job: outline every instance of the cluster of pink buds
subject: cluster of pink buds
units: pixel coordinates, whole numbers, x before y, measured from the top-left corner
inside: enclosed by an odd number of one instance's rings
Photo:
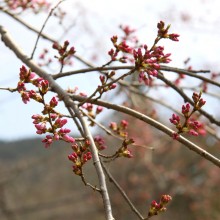
[[[77,144],[77,143],[72,146],[73,152],[72,154],[68,155],[68,159],[74,164],[72,167],[75,174],[80,176],[83,175],[82,168],[84,164],[92,158],[92,155],[90,151],[89,150],[89,141],[85,141],[85,142]]]
[[[194,92],[192,97],[194,102],[194,108],[195,110],[199,110],[203,107],[201,106],[204,106],[206,102],[202,97],[201,99],[202,92],[201,92],[198,94]]]
[[[118,42],[118,38],[117,36],[113,36],[111,39],[112,43],[113,43],[114,49],[113,48],[107,53],[110,55],[111,59],[111,61],[116,61],[116,60],[122,63],[126,63],[127,62],[127,58],[129,58],[124,54],[132,54],[133,50],[133,48],[129,46],[126,42],[126,40],[122,40],[119,44]],[[119,52],[122,52],[122,56],[118,58]]]
[[[55,97],[53,97],[48,105],[45,107],[47,110],[45,114],[47,114],[47,116],[45,116],[37,114],[32,116],[32,119],[34,119],[33,123],[37,129],[36,133],[39,134],[51,133],[51,135],[46,135],[46,138],[41,142],[45,143],[45,147],[49,147],[53,142],[53,141],[62,140],[68,143],[74,143],[75,139],[68,135],[71,131],[71,130],[67,128],[63,128],[63,126],[67,123],[67,119],[62,119],[61,115],[55,112],[54,108],[57,104],[57,101]]]
[[[36,13],[40,12],[41,10],[48,9],[50,5],[46,0],[15,0],[7,0],[5,2],[9,8],[9,9],[14,10],[21,9],[23,11],[29,9],[31,9]]]
[[[151,49],[148,49],[147,45],[144,45],[144,53],[141,48],[137,48],[139,49],[133,51],[133,55],[135,62],[135,66],[136,68],[139,72],[139,82],[143,82],[142,81],[147,85],[149,84],[149,80],[151,80],[151,76],[157,77],[158,73],[158,71],[160,68],[160,64],[163,63],[168,63],[172,60],[169,58],[171,54],[170,53],[166,54],[164,54],[164,48],[160,46],[156,46]]]
[[[132,48],[133,47],[134,49],[137,45],[139,41],[136,35],[134,35],[134,34],[136,30],[127,25],[120,25],[120,29],[123,31],[124,35],[122,38],[122,41],[130,41],[128,42],[133,44]]]
[[[128,145],[133,144],[134,142],[134,140],[132,139],[125,139],[122,144],[122,145],[116,153],[117,157],[122,157],[131,158],[133,157],[132,153],[130,149],[128,149]]]
[[[101,75],[99,76],[100,82],[101,80],[101,85],[98,86],[98,91],[100,95],[100,96],[104,93],[110,90],[112,90],[116,88],[117,87],[116,83],[107,83],[108,79],[112,78],[115,74],[115,71],[111,71],[111,72],[106,75],[107,76]]]
[[[94,119],[95,119],[97,115],[101,113],[103,111],[103,107],[102,106],[98,106],[95,108],[93,104],[89,103],[84,103],[82,107],[87,110],[88,115]],[[90,125],[93,126],[95,125],[93,121],[91,121]]]
[[[162,212],[166,211],[166,207],[165,207],[172,199],[173,198],[169,195],[162,195],[159,203],[158,204],[155,200],[151,202],[151,205],[148,213],[148,217],[151,217],[157,215],[161,212]]]
[[[59,56],[55,56],[55,58],[57,58],[61,64],[62,65],[66,64],[70,65],[73,63],[70,60],[70,59],[75,53],[76,52],[74,47],[70,47],[70,49],[68,49],[69,43],[69,41],[65,41],[63,45],[64,46],[59,45],[58,43],[54,43],[52,47],[53,47],[53,49],[57,50],[59,54]]]
[[[173,138],[176,139],[177,139],[179,134],[188,132],[190,134],[194,136],[203,135],[207,134],[206,133],[206,131],[204,129],[204,124],[200,123],[200,122],[195,120],[192,116],[195,112],[201,109],[204,104],[205,106],[206,101],[202,98],[201,97],[202,93],[201,92],[198,94],[194,92],[192,96],[192,97],[194,103],[192,111],[190,108],[191,108],[189,103],[187,103],[184,105],[182,105],[182,113],[185,119],[184,123],[181,123],[180,117],[178,115],[174,114],[172,114],[172,118],[169,119],[171,123],[175,125],[178,131],[178,132],[173,134]]]
[[[170,25],[167,25],[165,28],[165,23],[162,21],[161,21],[157,24],[158,32],[158,38],[163,39],[163,38],[167,38],[173,41],[179,41],[179,38],[178,40],[179,35],[177,34],[171,33],[173,34],[168,34],[168,31],[170,27]]]
[[[36,114],[32,116],[33,122],[37,131],[35,132],[39,135],[49,133],[52,135],[46,135],[46,138],[41,142],[45,143],[45,147],[49,147],[53,142],[55,140],[63,140],[69,143],[73,143],[75,142],[74,138],[70,137],[68,134],[70,133],[70,129],[64,128],[63,127],[67,122],[67,120],[62,118],[60,114],[55,111],[55,107],[58,105],[58,101],[56,97],[52,97],[48,105],[45,103],[44,96],[49,90],[49,85],[48,81],[41,78],[37,78],[35,73],[31,72],[31,70],[27,70],[23,65],[20,69],[20,76],[19,74],[20,79],[17,86],[17,90],[21,95],[22,99],[25,104],[32,99],[43,104],[44,108],[42,112],[43,115]],[[38,93],[33,90],[27,91],[25,85],[29,83],[33,85],[38,88]]]
[[[126,120],[122,120],[118,125],[116,122],[111,122],[109,126],[112,130],[113,131],[117,134],[123,137],[127,137],[127,134],[128,136],[126,129],[127,131],[128,126],[128,122]]]
[[[95,135],[94,141],[98,150],[100,151],[106,149],[107,147],[105,144],[105,140],[103,139],[104,138],[99,135],[97,135],[96,137]]]
[[[32,70],[27,70],[25,66],[22,66],[20,69],[20,73],[19,75],[20,79],[17,85],[17,91],[21,94],[22,100],[26,105],[30,100],[31,99],[41,103],[43,102],[42,95],[46,94],[49,88],[49,84],[47,80],[45,80],[42,78],[36,78],[36,74],[32,72],[30,71]],[[39,91],[39,94],[37,93],[33,90],[28,91],[26,88],[25,84],[27,84],[29,83],[37,87]]]
[[[43,51],[39,56],[39,58],[42,62],[39,63],[39,66],[49,66],[51,64],[52,60],[51,58],[47,58],[48,52],[48,50],[47,49],[43,49]]]

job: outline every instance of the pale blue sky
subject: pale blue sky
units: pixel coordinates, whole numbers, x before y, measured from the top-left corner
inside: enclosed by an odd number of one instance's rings
[[[90,52],[95,48],[99,48],[100,53],[106,53],[109,49],[111,45],[109,39],[113,35],[120,33],[118,26],[121,24],[129,25],[138,29],[138,33],[142,42],[151,43],[156,34],[156,25],[158,21],[163,20],[167,23],[172,23],[171,31],[180,34],[180,43],[165,41],[164,44],[167,52],[172,52],[172,59],[171,66],[175,66],[182,67],[184,60],[190,56],[192,60],[191,62],[196,69],[207,68],[220,70],[220,22],[219,24],[220,16],[219,12],[220,4],[218,0],[187,0],[183,1],[169,0],[146,1],[146,0],[131,1],[101,0],[92,0],[77,1],[67,0],[63,4],[63,8],[71,13],[69,19],[76,19],[76,25],[72,32],[69,33],[68,38],[73,42],[79,53],[84,57],[90,59],[93,54]],[[41,111],[41,106],[33,102],[26,105],[22,103],[18,94],[11,94],[5,91],[0,91],[0,140],[11,140],[34,136],[35,130],[30,116]],[[19,69],[21,64],[12,53],[0,41],[0,87],[15,87],[17,82]],[[0,13],[0,25],[4,25],[11,33],[21,47],[29,54],[37,37],[17,24],[9,17]],[[71,82],[68,80],[62,80],[63,85],[78,85],[82,91],[92,92],[94,87],[94,79],[82,81],[78,78]],[[26,14],[24,18],[32,24],[40,28],[46,17],[46,14],[36,17]],[[59,32],[58,27],[53,18],[48,24],[47,30],[55,37]],[[45,43],[41,40],[38,49],[45,47]],[[183,22],[183,18],[188,19],[188,22]],[[218,108],[220,103],[213,103]],[[103,55],[103,63],[107,57]]]

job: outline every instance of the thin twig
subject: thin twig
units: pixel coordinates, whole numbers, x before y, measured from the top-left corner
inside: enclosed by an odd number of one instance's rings
[[[194,105],[193,101],[184,93],[182,89],[177,87],[177,86],[167,79],[159,72],[158,76],[156,77],[158,78],[175,90],[184,100],[184,102],[188,102],[192,105]],[[201,109],[198,110],[198,111],[207,118],[208,118],[210,122],[215,124],[219,126],[220,126],[220,121],[218,121],[211,115],[205,111]]]
[[[38,66],[34,61],[30,60],[26,54],[16,45],[14,41],[11,37],[7,32],[4,27],[0,26],[0,32],[2,40],[8,48],[10,48],[20,60],[26,64],[29,68],[41,77],[48,81],[50,85],[52,91],[53,91],[58,94],[59,98],[62,99],[66,106],[72,108],[76,116],[79,120],[83,129],[85,136],[84,138],[88,139],[90,142],[90,148],[98,177],[99,182],[103,201],[106,218],[108,220],[114,220],[112,213],[111,205],[107,188],[105,179],[105,175],[100,162],[97,149],[92,136],[85,119],[84,119],[79,110],[77,105],[75,103],[65,91],[56,82],[52,77],[52,76]]]
[[[141,113],[129,108],[124,106],[118,105],[103,101],[99,100],[90,100],[90,103],[96,104],[116,111],[124,113],[140,120],[152,126],[166,134],[171,137],[175,132],[166,126],[155,120]],[[181,143],[191,150],[208,160],[217,166],[220,167],[220,159],[217,158],[213,155],[202,149],[202,148],[180,135],[176,141],[180,142]],[[86,98],[84,97],[75,95],[71,95],[72,99],[80,102],[84,100]]]
[[[143,220],[144,218],[136,208],[129,198],[125,192],[118,183],[112,175],[105,166],[101,161],[101,163],[103,168],[108,177],[110,182],[112,182],[118,190],[122,196],[128,204],[133,212],[137,215],[139,219]]]
[[[15,20],[21,24],[25,27],[34,32],[37,34],[39,34],[40,30],[38,30],[34,27],[29,24],[14,14],[7,10],[4,10],[4,9],[0,7],[0,10],[4,12],[4,13],[8,15]],[[52,38],[46,34],[42,33],[41,32],[41,37],[53,43],[56,42],[57,42],[57,40]]]
[[[118,139],[119,140],[123,141],[125,139],[121,137],[112,132],[103,125],[95,120],[84,111],[82,111],[82,112],[85,116],[89,118],[89,120],[90,120],[99,127],[105,131],[107,135],[110,135]],[[155,148],[152,147],[149,147],[145,145],[141,145],[134,143],[133,143],[129,145],[132,145],[130,146],[140,147],[151,150]]]
[[[45,29],[46,24],[51,16],[52,16],[52,14],[57,7],[64,1],[66,0],[62,0],[58,2],[54,7],[54,8],[51,9],[50,12],[47,17],[45,21],[42,26],[42,27],[38,33],[37,39],[35,43],[33,51],[32,51],[30,59],[33,59],[34,54],[36,50],[38,42],[42,34],[44,27]]]

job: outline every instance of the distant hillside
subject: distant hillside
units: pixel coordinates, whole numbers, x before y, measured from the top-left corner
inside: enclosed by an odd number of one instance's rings
[[[103,214],[98,211],[100,207],[91,205],[95,203],[99,204],[99,196],[88,188],[86,188],[78,177],[74,175],[71,169],[71,163],[68,161],[67,156],[70,151],[70,147],[63,142],[59,142],[46,150],[40,139],[30,139],[13,142],[0,142],[0,162],[1,166],[0,171],[0,219],[21,220],[43,220],[54,219],[52,220],[69,219],[93,219],[85,217],[94,215],[94,219],[103,219]]]
[[[12,142],[6,142],[0,141],[0,220],[91,220],[105,220],[102,203],[100,195],[84,185],[79,177],[74,175],[71,162],[67,159],[67,155],[71,152],[70,146],[64,142],[58,142],[46,150],[40,139],[29,139]],[[219,207],[220,203],[217,196],[220,192],[219,186],[219,169],[209,162],[182,146],[180,146],[175,142],[169,140],[161,142],[161,146],[159,146],[153,150],[137,147],[131,147],[135,157],[131,159],[124,158],[120,158],[112,163],[106,163],[107,167],[120,184],[136,206],[145,217],[148,211],[149,206],[152,200],[158,200],[161,194],[172,194],[173,200],[168,209],[168,211],[154,218],[156,220],[165,220],[172,219],[185,220],[210,219],[210,212],[212,215],[212,220],[218,220],[220,214]],[[131,210],[118,191],[110,181],[106,177],[109,188],[111,200],[113,207],[114,215],[117,220],[131,219],[132,220],[138,219]],[[97,185],[97,177],[91,160],[89,166],[85,166],[86,180],[93,185]],[[113,151],[113,148],[120,146],[118,142],[111,142],[108,144],[109,151]],[[215,155],[219,155],[218,142],[217,145],[206,149],[211,151],[215,151]],[[206,206],[208,201],[211,206]],[[202,138],[198,141],[205,141]],[[202,215],[202,219],[197,217]]]

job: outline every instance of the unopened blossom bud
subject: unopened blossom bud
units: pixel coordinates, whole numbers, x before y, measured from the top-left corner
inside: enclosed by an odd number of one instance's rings
[[[45,118],[44,117],[38,114],[36,114],[32,116],[32,119],[34,119],[33,124],[38,124],[39,122],[43,122],[41,121]]]
[[[71,47],[68,53],[71,55],[75,53],[76,52],[74,47]]]
[[[159,205],[154,199],[151,203],[151,207],[158,209],[159,207]]]
[[[117,85],[114,83],[110,85],[109,88],[110,89],[115,89]]]
[[[20,81],[19,81],[17,85],[17,89],[19,93],[22,91],[26,91],[25,83]]]
[[[75,162],[78,156],[77,155],[74,151],[72,154],[68,155],[68,159],[74,162]]]
[[[118,130],[117,129],[117,123],[113,122],[111,122],[109,127],[114,131]]]
[[[196,130],[190,129],[188,133],[194,136],[198,136],[198,132],[194,131]]]
[[[45,143],[45,147],[47,148],[48,147],[53,143],[53,139],[52,136],[48,135],[47,135],[45,139],[41,141],[44,143]]]
[[[50,102],[50,107],[54,108],[55,107],[58,105],[58,101],[56,97],[53,97]]]
[[[177,125],[178,125],[180,121],[180,117],[178,115],[174,114],[172,114],[172,118],[169,119],[172,124]]]
[[[163,205],[164,205],[171,201],[172,199],[173,198],[169,195],[162,195],[160,200]]]
[[[188,102],[186,105],[182,105],[182,113],[186,116],[188,116],[188,114],[190,110],[190,105]]]
[[[46,124],[44,123],[40,123],[42,124],[35,124],[36,129],[37,129],[36,133],[39,134],[41,134],[46,133],[47,127],[46,129]]]
[[[41,103],[42,101],[42,100],[41,96],[36,93],[35,91],[31,90],[28,92],[30,98],[36,101]]]
[[[46,94],[49,88],[49,82],[46,80],[42,80],[40,83],[41,88],[39,89],[41,89],[41,93]]]
[[[128,126],[128,122],[126,120],[122,120],[121,123],[121,125],[125,130]]]
[[[57,140],[61,139],[60,138],[59,134],[55,133],[54,135],[54,139]]]
[[[113,77],[115,75],[115,71],[111,71],[109,75],[109,77]]]
[[[102,84],[104,84],[105,80],[105,76],[101,75],[99,77]]]
[[[69,143],[74,143],[75,141],[75,139],[66,134],[62,136],[63,140]]]
[[[60,47],[58,43],[56,41],[54,44],[53,42],[52,48],[58,50]]]
[[[58,114],[54,113],[51,113],[50,116],[51,119],[54,120],[58,117]]]
[[[111,40],[114,45],[117,41],[118,37],[117,36],[113,36],[111,39]]]
[[[91,152],[87,152],[86,156],[87,154],[87,158],[89,161],[92,157],[92,156]]]
[[[205,100],[201,98],[199,101],[198,106],[200,109],[204,104],[205,106],[206,101]]]
[[[169,34],[169,39],[171,39],[173,41],[179,41],[178,37],[181,35],[176,34],[172,33],[174,34]]]
[[[194,103],[197,103],[198,102],[200,97],[199,96],[195,91],[192,96]]]
[[[123,156],[129,158],[133,158],[134,157],[131,151],[132,150],[126,149],[127,150],[123,151]]]
[[[64,119],[58,118],[55,122],[54,126],[58,127],[56,128],[61,128],[62,127],[67,123],[67,119]]]
[[[64,43],[64,45],[66,48],[69,44],[69,41],[67,39]]]
[[[21,94],[22,100],[24,103],[24,104],[28,104],[26,103],[30,101],[29,93],[27,92],[23,92],[22,90]]]
[[[67,128],[62,128],[59,130],[59,134],[60,133],[66,134],[71,132],[71,130]]]
[[[103,107],[102,106],[98,106],[96,109],[96,114],[98,114],[103,111]]]
[[[166,24],[162,21],[160,21],[157,25],[158,30],[159,29],[163,29],[165,25]]]

